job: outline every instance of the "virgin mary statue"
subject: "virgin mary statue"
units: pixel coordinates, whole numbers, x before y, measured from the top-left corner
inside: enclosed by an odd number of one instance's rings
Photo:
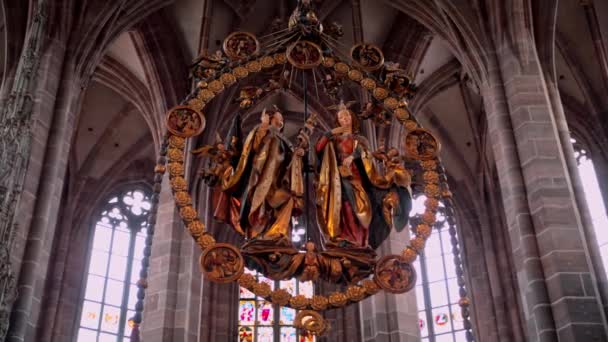
[[[341,103],[337,115],[337,127],[326,133],[317,141],[316,150],[320,164],[318,171],[316,195],[318,218],[325,237],[337,247],[369,247],[376,249],[388,236],[393,227],[398,231],[404,229],[407,223],[411,206],[411,198],[409,188],[409,176],[400,178],[397,182],[388,182],[377,170],[365,139],[358,134],[358,122],[354,113]],[[388,211],[391,215],[382,215]]]

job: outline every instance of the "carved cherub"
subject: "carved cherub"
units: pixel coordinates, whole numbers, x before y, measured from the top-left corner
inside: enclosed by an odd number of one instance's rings
[[[198,149],[193,150],[191,154],[199,155],[210,158],[210,166],[201,170],[200,169],[199,173],[205,182],[210,186],[215,186],[219,180],[223,177],[226,170],[231,167],[230,162],[231,158],[235,155],[236,151],[227,148],[220,138],[219,133],[216,132],[216,142],[212,145],[205,145]]]
[[[300,279],[302,281],[315,281],[319,278],[320,274],[320,264],[318,258],[319,257],[316,251],[316,247],[314,243],[308,240],[305,245],[306,251],[303,262],[304,266]]]
[[[254,86],[246,86],[242,88],[239,93],[239,97],[234,101],[239,102],[240,108],[245,109],[250,108],[254,104],[256,100],[260,98],[264,92],[262,88]]]

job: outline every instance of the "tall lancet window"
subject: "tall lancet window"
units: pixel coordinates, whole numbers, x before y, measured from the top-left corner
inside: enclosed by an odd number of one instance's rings
[[[131,190],[119,194],[109,200],[99,212],[94,228],[94,232],[90,250],[85,290],[82,296],[82,305],[76,342],[107,342],[128,341],[131,333],[129,319],[133,316],[137,299],[137,283],[141,267],[148,223],[148,214],[151,206],[148,194],[142,190]]]
[[[593,163],[587,150],[578,142],[574,139],[571,139],[575,152],[575,157],[577,161],[579,173],[583,187],[587,204],[592,219],[596,237],[602,258],[604,268],[608,271],[608,228],[608,219],[606,214],[606,210]]]
[[[239,317],[238,338],[238,342],[315,342],[314,336],[299,334],[297,330],[293,325],[297,310],[278,306],[264,300],[246,289],[241,287],[238,313]],[[254,274],[259,281],[268,283],[273,290],[278,288],[285,289],[293,296],[300,294],[310,298],[314,291],[312,282],[302,282],[292,279],[285,281],[274,281],[252,271],[246,270],[249,273]]]
[[[423,254],[416,260],[415,265],[418,275],[416,289],[420,334],[423,342],[466,342],[466,333],[464,329],[461,309],[458,303],[460,299],[459,288],[452,250],[451,239],[448,230],[448,223],[442,212],[443,204],[440,203],[440,209],[437,215],[437,222],[426,244]],[[419,196],[414,201],[411,216],[414,221],[416,216],[424,213],[426,196]]]

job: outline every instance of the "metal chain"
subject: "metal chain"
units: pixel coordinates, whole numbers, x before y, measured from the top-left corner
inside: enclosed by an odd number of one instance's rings
[[[168,135],[166,134],[161,145],[159,157],[154,172],[155,172],[153,190],[153,194],[151,197],[151,207],[148,219],[147,233],[144,246],[143,257],[141,261],[141,270],[139,276],[140,277],[137,283],[137,301],[135,307],[135,313],[133,317],[129,319],[129,323],[132,325],[131,342],[140,342],[140,333],[139,328],[141,324],[145,295],[145,291],[148,285],[147,281],[148,275],[149,261],[157,217],[160,193],[162,188],[162,182],[164,174],[166,170],[166,158],[168,143]]]

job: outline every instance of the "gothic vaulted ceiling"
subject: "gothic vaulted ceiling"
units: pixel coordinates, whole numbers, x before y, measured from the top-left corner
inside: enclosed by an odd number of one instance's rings
[[[159,97],[169,97],[170,90],[158,90],[171,84],[163,80],[167,74],[186,79],[188,64],[205,49],[212,52],[220,48],[222,41],[231,31],[240,30],[250,31],[260,36],[268,33],[269,24],[276,18],[287,18],[295,5],[295,1],[257,0],[177,0],[158,13],[150,15],[114,40],[108,48],[85,93],[80,112],[71,164],[73,169],[80,177],[96,179],[106,177],[125,164],[125,158],[140,158],[153,160],[161,133],[163,107]],[[481,155],[491,157],[490,149],[485,146],[486,138],[482,104],[475,72],[470,71],[476,60],[466,57],[466,49],[446,39],[449,29],[437,23],[424,22],[418,10],[428,10],[426,6],[410,0],[364,0],[334,1],[325,0],[318,3],[318,16],[327,22],[336,21],[344,26],[343,44],[349,46],[358,41],[371,42],[383,48],[387,60],[398,62],[412,74],[419,87],[419,93],[411,104],[421,122],[439,136],[443,144],[443,158],[451,175],[457,181],[477,175]],[[598,101],[598,93],[605,91],[598,63],[593,63],[594,42],[591,37],[584,11],[578,0],[560,0],[557,14],[555,68],[561,92],[572,108],[593,108],[589,104]],[[475,35],[483,20],[477,9],[462,1],[455,9]],[[291,112],[302,111],[298,98],[284,94],[274,99]],[[378,130],[376,134],[385,136],[396,145],[400,131]],[[471,39],[472,44],[483,44],[481,33],[478,40]],[[608,7],[608,3],[599,1],[598,10]],[[207,112],[209,122],[220,119]],[[185,96],[185,90],[176,91],[175,97]],[[3,25],[0,19],[0,37],[3,37]],[[605,20],[602,28],[608,31]]]

